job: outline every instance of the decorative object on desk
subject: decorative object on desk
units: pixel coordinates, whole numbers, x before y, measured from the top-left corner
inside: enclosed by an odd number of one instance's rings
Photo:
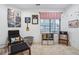
[[[69,28],[79,28],[79,20],[71,20],[73,21],[69,21],[68,24]]]
[[[30,23],[31,18],[29,17],[25,17],[25,23]]]
[[[7,15],[8,23],[8,27],[21,27],[21,11],[16,9],[8,8],[8,17]]]
[[[32,15],[32,24],[38,24],[38,15]]]

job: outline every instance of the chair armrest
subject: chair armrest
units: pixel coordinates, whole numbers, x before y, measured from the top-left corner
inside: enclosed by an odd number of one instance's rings
[[[20,36],[20,37],[22,40],[20,41],[24,41],[24,38]]]

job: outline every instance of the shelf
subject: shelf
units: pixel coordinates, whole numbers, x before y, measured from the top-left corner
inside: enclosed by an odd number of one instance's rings
[[[53,33],[44,33],[40,34],[42,35],[42,44],[44,40],[48,40],[46,41],[50,40],[54,41],[54,38]]]
[[[59,36],[59,44],[63,44],[68,45],[69,40],[68,39],[68,33],[65,31],[60,31]]]

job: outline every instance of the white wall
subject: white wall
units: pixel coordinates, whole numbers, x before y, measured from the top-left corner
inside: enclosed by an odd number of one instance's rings
[[[6,43],[7,37],[7,11],[6,13],[7,9],[4,5],[0,5],[0,43],[0,47],[4,46],[2,45],[1,44],[2,44]]]
[[[64,12],[61,19],[61,30],[64,31],[68,31],[69,35],[69,38],[71,46],[79,49],[79,28],[69,28],[68,25],[68,21],[78,19],[79,21],[79,5],[72,5],[66,12],[65,10],[65,14]],[[77,14],[77,12],[78,12],[78,13]]]

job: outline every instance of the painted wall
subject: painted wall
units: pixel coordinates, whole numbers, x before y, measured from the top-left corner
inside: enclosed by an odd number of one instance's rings
[[[65,14],[64,12],[61,19],[61,30],[64,31],[68,31],[69,35],[70,44],[71,46],[79,49],[79,28],[69,28],[68,25],[68,21],[74,20],[77,19],[79,20],[79,5],[72,5],[66,12],[65,10]]]
[[[5,42],[6,45],[7,35],[7,15],[6,17],[7,13],[7,11],[6,13],[7,9],[4,5],[0,5],[0,47],[3,47]]]

